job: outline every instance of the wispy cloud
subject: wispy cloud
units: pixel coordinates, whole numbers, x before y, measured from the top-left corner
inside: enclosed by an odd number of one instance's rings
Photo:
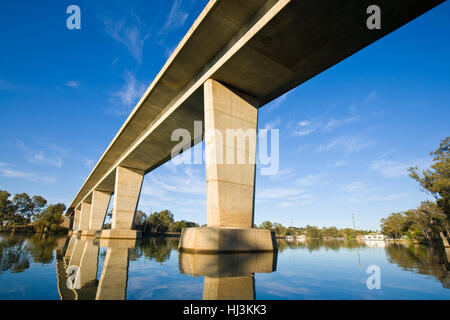
[[[319,123],[314,123],[310,121],[303,120],[303,121],[298,122],[294,130],[294,135],[299,136],[306,136],[314,132],[320,128],[321,124]]]
[[[78,89],[80,87],[81,83],[77,81],[71,80],[72,81],[68,81],[65,85],[66,86],[73,89]]]
[[[414,165],[411,163],[406,163],[391,161],[382,159],[380,160],[376,160],[371,163],[370,168],[371,170],[378,171],[383,177],[388,178],[397,178],[408,175],[407,169]]]
[[[84,164],[87,168],[92,169],[94,167],[95,163],[95,161],[91,159],[85,159],[84,162]]]
[[[327,121],[303,120],[297,123],[295,127],[293,132],[295,136],[306,136],[320,130],[323,131],[330,132],[345,125],[359,121],[362,118],[358,115],[354,115],[348,117],[339,119],[331,118]]]
[[[68,150],[53,144],[44,143],[43,141],[38,142],[39,148],[31,148],[26,145],[22,140],[17,140],[16,146],[25,154],[26,158],[30,163],[54,166],[60,168],[62,167],[63,162],[62,158],[68,155]]]
[[[150,35],[149,29],[133,11],[131,11],[120,19],[115,19],[111,14],[99,16],[103,24],[105,32],[111,37],[126,47],[135,60],[140,64],[142,60],[144,44]]]
[[[331,131],[340,127],[347,124],[355,122],[359,120],[360,120],[360,116],[356,116],[353,116],[341,119],[337,119],[331,118],[325,126],[324,129],[328,131]]]
[[[270,180],[274,182],[284,180],[282,181],[291,180],[294,176],[295,178],[295,173],[293,169],[291,168],[286,168],[284,169],[278,170],[278,172],[276,174],[268,176]]]
[[[366,98],[364,102],[365,103],[369,103],[373,102],[377,99],[378,95],[376,90],[372,92],[371,92]]]
[[[310,174],[297,180],[296,183],[297,186],[306,187],[316,186],[324,183],[324,179],[326,176],[326,174],[325,173],[322,173],[318,174]]]
[[[47,183],[55,183],[56,179],[52,177],[42,176],[39,175],[35,173],[17,170],[12,168],[9,164],[4,163],[0,163],[0,176],[8,178],[18,179],[22,179],[34,182],[38,182],[39,181]]]
[[[349,197],[343,199],[343,202],[346,203],[351,204],[371,202],[382,202],[393,201],[401,199],[406,199],[410,196],[409,195],[408,193],[395,193],[397,194],[377,195],[370,195],[366,196],[360,195],[353,195]]]
[[[331,139],[328,144],[322,144],[317,147],[317,151],[321,152],[328,151],[341,151],[345,153],[352,153],[360,151],[365,149],[369,147],[374,144],[374,141],[369,140],[359,135],[353,136],[342,136]]]
[[[348,162],[344,160],[339,160],[337,161],[336,161],[334,165],[335,167],[339,167],[344,166],[348,164]]]
[[[290,92],[287,92],[276,99],[269,104],[268,107],[267,111],[269,111],[269,112],[277,109],[283,104],[285,103],[288,97],[289,93]]]
[[[145,181],[142,192],[145,195],[161,198],[169,199],[173,199],[173,194],[198,195],[204,195],[206,192],[206,180],[200,173],[198,169],[195,169],[189,166],[184,166],[177,169],[177,174],[161,175],[162,174],[153,173],[149,175],[149,179]]]
[[[359,181],[355,181],[345,185],[343,189],[345,192],[352,193],[358,191],[362,191],[366,190],[366,185],[363,183]]]
[[[189,13],[182,9],[182,0],[175,0],[172,6],[168,16],[166,22],[162,28],[160,33],[163,33],[170,29],[173,29],[178,28],[184,25],[186,21],[186,20],[189,16]]]
[[[288,197],[296,196],[299,195],[304,192],[304,191],[299,188],[275,187],[271,187],[273,188],[267,188],[260,191],[261,192],[256,192],[256,198],[260,200],[275,199],[282,199]]]
[[[110,109],[107,110],[108,113],[117,114],[119,115],[128,114],[134,106],[139,100],[147,89],[147,87],[145,83],[138,80],[133,73],[127,71],[125,74],[125,82],[121,89],[111,93],[112,98],[113,97],[112,101],[111,101],[113,105],[118,106],[118,108]]]

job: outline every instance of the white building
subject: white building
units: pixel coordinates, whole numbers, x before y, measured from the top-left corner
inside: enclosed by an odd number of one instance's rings
[[[371,234],[369,235],[365,235],[364,238],[365,241],[384,241],[386,238],[387,237],[381,234]]]

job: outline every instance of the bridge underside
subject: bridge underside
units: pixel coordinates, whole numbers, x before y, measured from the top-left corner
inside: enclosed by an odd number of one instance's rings
[[[225,167],[211,161],[210,155],[218,151],[218,144],[208,144],[206,128],[231,129],[256,129],[257,109],[334,65],[443,2],[439,0],[380,0],[376,3],[381,9],[381,29],[369,30],[366,25],[368,7],[374,3],[370,0],[335,0],[323,2],[312,0],[245,0],[210,1],[142,98],[105,152],[71,204],[68,213],[75,216],[74,229],[81,230],[86,235],[93,235],[98,229],[98,221],[103,221],[110,196],[114,193],[113,230],[96,234],[108,237],[138,237],[139,233],[131,231],[131,221],[137,206],[143,176],[171,159],[171,152],[179,141],[170,141],[174,129],[187,129],[196,144],[206,138],[207,194],[208,228],[251,228],[253,224],[254,164]],[[252,248],[267,248],[271,235],[265,235],[266,241],[257,241],[253,231],[248,235],[229,230],[226,236],[211,229],[205,238],[252,239]],[[222,97],[233,97],[229,102],[221,105],[221,97],[208,98],[207,83],[224,89]],[[202,136],[194,137],[194,121],[203,121]],[[199,247],[199,231],[185,231],[194,235],[185,239],[197,239],[197,244],[186,244],[186,248]],[[232,112],[234,100],[240,101],[237,112]],[[248,158],[255,152],[250,147],[245,150]],[[234,244],[230,250],[242,250]],[[217,244],[214,250],[221,250]]]

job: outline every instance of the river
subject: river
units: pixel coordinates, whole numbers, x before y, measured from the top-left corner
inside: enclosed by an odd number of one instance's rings
[[[131,299],[349,299],[450,299],[450,249],[412,244],[359,243],[355,241],[323,241],[315,240],[304,242],[278,240],[278,253],[260,253],[208,255],[181,253],[177,252],[178,238],[147,238],[139,241],[115,240],[53,236],[0,234],[0,300],[23,299]]]

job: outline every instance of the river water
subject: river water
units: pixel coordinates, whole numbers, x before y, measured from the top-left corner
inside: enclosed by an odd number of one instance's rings
[[[91,238],[62,237],[52,236],[44,238],[40,235],[14,235],[0,234],[0,299],[198,299],[445,299],[450,300],[450,249],[410,244],[361,243],[346,241],[325,241],[289,242],[278,240],[278,253],[204,255],[179,253],[177,249],[178,238],[147,238],[139,241],[117,240],[99,240]]]

